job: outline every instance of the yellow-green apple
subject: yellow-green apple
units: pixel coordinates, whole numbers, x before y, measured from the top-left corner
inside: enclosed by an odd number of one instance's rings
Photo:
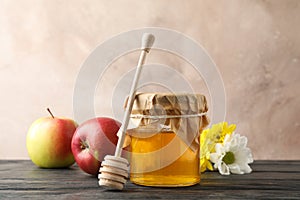
[[[72,141],[72,151],[75,158],[76,162],[81,169],[87,173],[93,175],[97,175],[102,161],[107,154],[113,155],[118,140],[117,133],[119,129],[121,124],[117,121],[111,118],[103,117],[99,117],[97,118],[91,119],[78,126],[74,134]]]
[[[75,162],[73,154],[72,155],[71,144],[72,138],[77,126],[77,124],[73,119],[54,117],[49,109],[47,109],[51,115],[51,117],[45,117],[35,120],[29,129],[27,134],[26,143],[29,156],[35,165],[44,168],[64,168],[70,166]]]

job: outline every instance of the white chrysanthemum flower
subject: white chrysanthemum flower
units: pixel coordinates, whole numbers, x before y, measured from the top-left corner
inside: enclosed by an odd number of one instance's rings
[[[253,162],[251,151],[247,146],[247,138],[238,134],[232,133],[234,134],[226,135],[223,143],[217,143],[215,147],[215,153],[211,153],[210,155],[210,159],[214,164],[214,168],[217,168],[222,175],[229,175],[230,173],[239,174],[250,173],[252,170],[248,164]]]

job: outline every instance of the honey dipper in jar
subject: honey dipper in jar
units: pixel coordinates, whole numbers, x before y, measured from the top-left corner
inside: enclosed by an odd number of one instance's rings
[[[105,187],[109,189],[118,190],[122,190],[126,181],[128,177],[129,164],[126,159],[121,157],[122,147],[124,142],[129,121],[129,117],[131,112],[132,107],[138,82],[141,72],[142,67],[145,61],[146,56],[149,52],[154,42],[155,38],[152,34],[148,33],[144,33],[142,39],[142,44],[141,48],[142,52],[141,52],[133,81],[123,119],[123,123],[118,132],[118,137],[119,137],[117,145],[114,156],[110,155],[107,155],[101,165],[102,166],[99,171],[100,172],[98,176],[99,180],[99,185]]]

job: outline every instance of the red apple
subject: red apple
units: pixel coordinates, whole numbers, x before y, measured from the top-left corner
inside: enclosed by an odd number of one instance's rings
[[[75,161],[71,149],[71,144],[72,138],[77,126],[77,124],[71,119],[54,117],[48,108],[47,109],[52,117],[46,117],[38,119],[32,124],[28,131],[26,142],[28,153],[33,163],[40,167],[45,168],[60,168],[67,167],[75,163]]]
[[[93,175],[97,175],[100,167],[103,160],[106,155],[113,155],[115,150],[118,139],[117,134],[121,124],[117,121],[113,119],[105,117],[98,117],[87,121],[80,125],[76,130],[73,137],[71,146],[74,157],[79,167],[84,171],[89,174]]]

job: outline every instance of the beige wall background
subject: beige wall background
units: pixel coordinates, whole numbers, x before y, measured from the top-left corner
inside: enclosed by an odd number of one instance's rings
[[[28,159],[25,141],[28,128],[35,119],[47,115],[45,108],[49,106],[56,115],[73,117],[73,91],[77,75],[83,62],[97,45],[117,34],[137,28],[148,27],[159,27],[172,29],[183,33],[204,46],[218,67],[223,78],[227,96],[227,110],[226,121],[237,124],[237,132],[247,137],[255,159],[300,159],[300,121],[300,21],[300,1],[294,0],[188,0],[143,0],[112,0],[108,1],[90,0],[0,0],[0,89],[1,93],[0,104],[0,159]],[[180,60],[167,56],[161,56],[162,52],[154,51],[149,62],[159,61],[173,66],[178,69],[191,80],[191,84],[200,92],[208,93],[203,84],[193,81],[192,75]],[[99,83],[98,91],[110,94],[112,85],[120,73],[120,69],[115,62],[103,83]],[[97,115],[110,115],[109,96],[100,106],[104,108],[96,111]],[[128,70],[127,66],[134,66],[138,54],[133,54],[126,59],[123,58],[124,70]]]

